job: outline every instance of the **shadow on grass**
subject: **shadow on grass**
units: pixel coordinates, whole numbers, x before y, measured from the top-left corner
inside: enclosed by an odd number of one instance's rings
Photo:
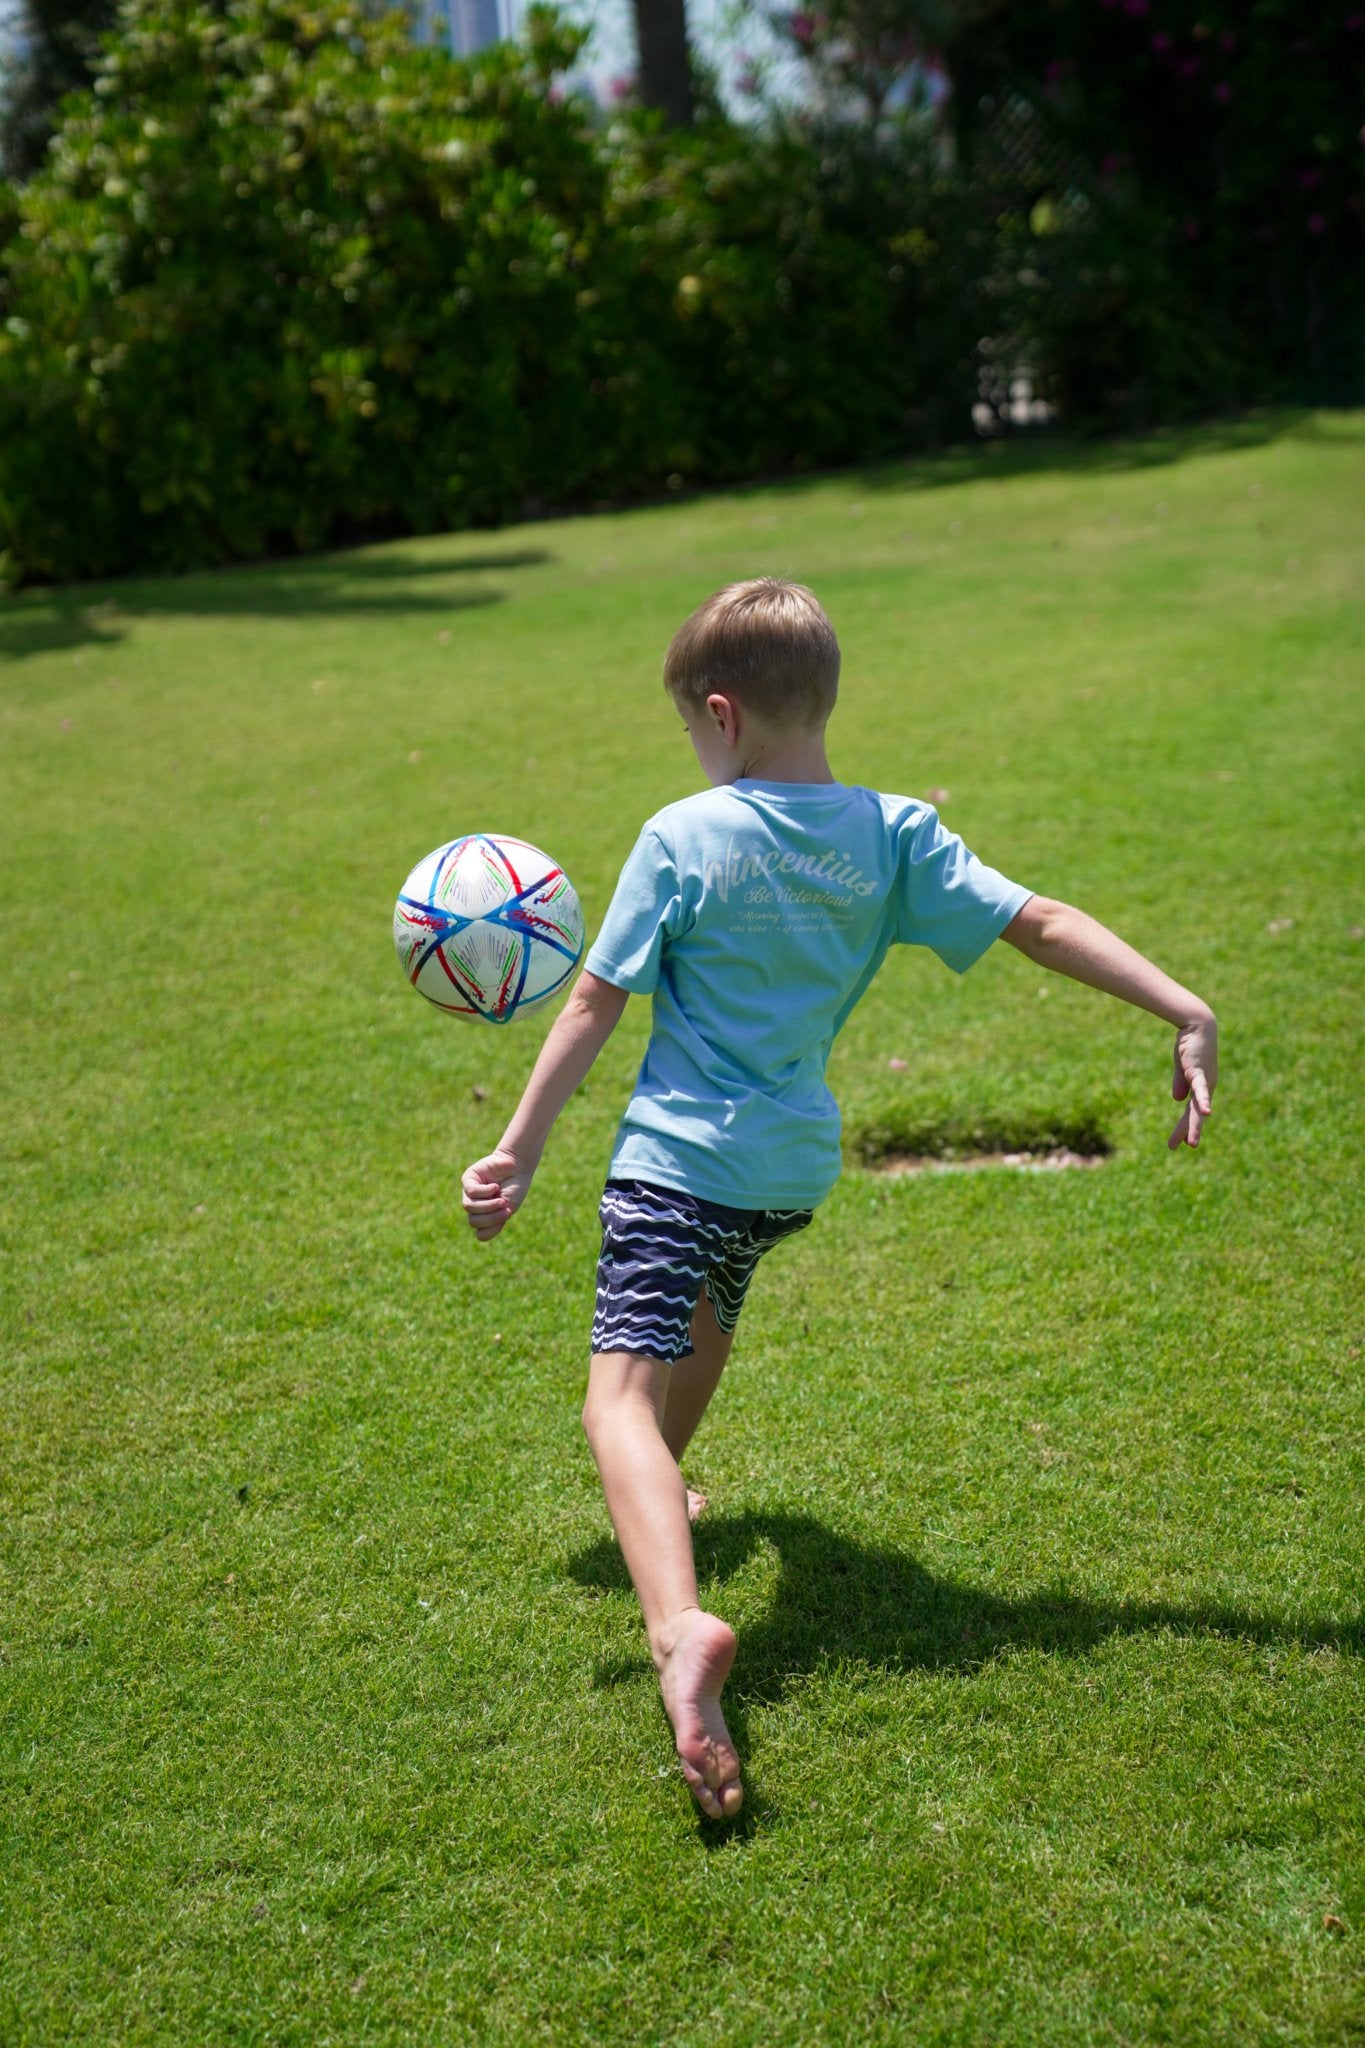
[[[1011,1599],[930,1571],[910,1553],[869,1548],[804,1514],[775,1511],[705,1518],[695,1533],[699,1580],[725,1583],[760,1547],[773,1549],[781,1562],[777,1585],[766,1619],[744,1631],[738,1686],[751,1701],[772,1702],[800,1675],[840,1660],[887,1671],[955,1671],[968,1676],[1004,1650],[1026,1648],[1059,1655],[1084,1655],[1111,1636],[1159,1631],[1361,1654],[1365,1649],[1363,1620],[1295,1622],[1213,1603],[1103,1602],[1049,1588]],[[605,1538],[569,1561],[570,1573],[584,1587],[629,1590],[629,1579],[615,1541]],[[634,1664],[599,1672],[599,1683],[618,1682],[640,1668]]]
[[[1198,423],[1174,425],[1112,437],[1083,438],[1063,431],[1030,433],[988,441],[976,441],[937,452],[911,452],[898,459],[805,474],[759,479],[723,488],[725,496],[741,498],[769,491],[798,494],[843,473],[868,492],[930,490],[974,482],[1057,473],[1083,478],[1138,472],[1204,456],[1242,453],[1288,437],[1327,442],[1337,439],[1358,447],[1359,436],[1349,430],[1333,435],[1330,423],[1304,408],[1288,408]]]
[[[1025,1648],[1063,1655],[1083,1655],[1111,1636],[1166,1630],[1183,1636],[1207,1635],[1262,1644],[1365,1653],[1365,1620],[1301,1623],[1212,1603],[1102,1602],[1047,1588],[1012,1600],[928,1570],[910,1553],[869,1548],[804,1514],[757,1512],[706,1518],[695,1531],[698,1579],[722,1583],[741,1569],[759,1547],[774,1549],[781,1563],[777,1586],[766,1620],[744,1630],[742,1690],[753,1701],[775,1701],[799,1674],[842,1660],[877,1669],[955,1671],[969,1676],[1003,1650]],[[570,1560],[570,1574],[582,1585],[599,1590],[631,1588],[615,1541],[606,1537]],[[640,1667],[603,1667],[598,1683],[620,1682]]]
[[[256,616],[261,618],[442,615],[503,602],[507,593],[496,589],[433,589],[432,581],[481,573],[500,574],[547,563],[555,558],[544,548],[487,548],[446,558],[419,560],[389,545],[384,550],[316,556],[167,577],[36,591],[0,604],[0,661],[87,647],[116,648],[124,636],[124,621],[150,617]]]
[[[416,560],[397,541],[152,579],[135,577],[30,592],[0,603],[0,661],[88,646],[117,647],[123,617],[256,615],[269,617],[439,613],[502,601],[501,591],[424,593],[411,587],[419,580],[539,566],[555,559],[545,547],[482,547],[457,557]],[[1049,432],[961,445],[938,452],[913,450],[898,458],[802,473],[763,476],[727,485],[701,485],[678,498],[622,500],[598,508],[611,514],[709,498],[734,501],[769,494],[798,496],[843,474],[864,491],[925,491],[984,480],[1064,472],[1079,479],[1136,472],[1206,455],[1240,453],[1286,437],[1359,446],[1358,432],[1308,408],[1287,408],[1094,439]],[[568,516],[586,516],[581,507],[565,506]]]
[[[737,1573],[759,1548],[775,1550],[781,1567],[765,1619],[744,1629],[725,1711],[742,1754],[748,1754],[747,1707],[776,1702],[803,1675],[840,1663],[882,1673],[947,1672],[969,1677],[1007,1650],[1026,1649],[1060,1657],[1084,1656],[1111,1637],[1161,1631],[1309,1650],[1329,1648],[1359,1656],[1365,1649],[1363,1620],[1296,1622],[1216,1603],[1106,1602],[1047,1588],[1011,1599],[931,1571],[909,1552],[872,1548],[831,1530],[810,1515],[772,1511],[706,1518],[696,1530],[696,1558],[703,1593]],[[568,1571],[579,1584],[595,1591],[631,1589],[616,1542],[603,1539],[569,1559]],[[774,1816],[757,1783],[742,1814],[731,1824],[698,1823],[706,1836],[744,1839]],[[653,1676],[643,1648],[638,1658],[601,1663],[594,1674],[600,1688]]]

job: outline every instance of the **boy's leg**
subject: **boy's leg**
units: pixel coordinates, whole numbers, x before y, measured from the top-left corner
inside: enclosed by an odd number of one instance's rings
[[[663,1438],[674,1458],[680,1461],[701,1420],[725,1368],[733,1342],[733,1333],[721,1330],[708,1291],[703,1287],[689,1326],[693,1351],[675,1362],[668,1385],[662,1424]],[[688,1517],[694,1521],[706,1505],[705,1496],[687,1487]]]
[[[735,1637],[724,1621],[699,1609],[685,1488],[679,1468],[661,1430],[672,1368],[659,1361],[624,1351],[593,1355],[583,1419],[625,1560],[643,1609],[651,1649],[685,1778],[699,1805],[712,1819],[732,1816],[742,1804],[739,1761],[718,1703],[735,1651]]]

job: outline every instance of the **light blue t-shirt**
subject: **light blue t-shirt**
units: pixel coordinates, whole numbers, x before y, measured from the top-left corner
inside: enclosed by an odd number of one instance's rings
[[[652,1032],[635,1089],[618,1131],[610,1177],[651,1181],[738,1208],[814,1206],[830,1191],[840,1171],[840,1115],[823,1077],[832,1042],[894,942],[926,945],[959,974],[976,961],[1032,894],[977,860],[925,802],[840,784],[784,784],[746,778],[669,805],[644,824],[585,967],[606,982],[653,997]]]

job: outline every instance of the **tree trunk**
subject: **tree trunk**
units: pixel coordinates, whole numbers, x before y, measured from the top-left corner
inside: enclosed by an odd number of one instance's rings
[[[687,34],[685,0],[633,0],[639,58],[639,95],[647,105],[659,108],[674,125],[690,125],[694,108]]]

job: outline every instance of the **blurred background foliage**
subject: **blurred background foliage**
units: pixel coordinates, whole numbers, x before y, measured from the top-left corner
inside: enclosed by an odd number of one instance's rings
[[[716,481],[860,459],[962,436],[1047,416],[1079,429],[1125,427],[1282,398],[1345,403],[1365,397],[1361,106],[1365,14],[1329,7],[1310,16],[1276,0],[1198,10],[1198,0],[868,1],[769,17],[810,74],[809,93],[734,120],[698,71],[686,123],[638,100],[607,113],[563,85],[583,35],[546,8],[530,9],[520,38],[461,61],[348,0],[127,0],[101,46],[87,23],[67,44],[91,79],[47,111],[52,140],[34,153],[41,98],[10,98],[10,182],[0,185],[0,543],[11,580],[63,579],[230,560],[359,537],[461,526]]]

